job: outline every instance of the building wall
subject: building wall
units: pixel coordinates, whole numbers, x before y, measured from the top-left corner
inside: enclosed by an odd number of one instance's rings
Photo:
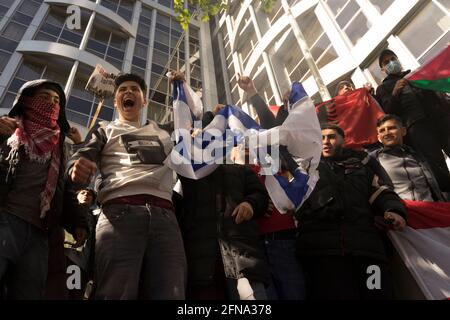
[[[292,23],[296,23],[302,32],[307,47],[331,96],[334,95],[336,84],[342,79],[351,79],[358,88],[368,81],[375,87],[385,78],[378,65],[378,55],[384,48],[389,48],[396,52],[405,69],[415,69],[440,50],[450,41],[450,0],[277,0],[271,13],[267,14],[259,9],[259,0],[231,1],[229,10],[222,12],[214,21],[212,30],[213,42],[222,43],[222,51],[214,55],[216,59],[216,71],[221,67],[227,70],[226,76],[229,80],[224,83],[225,88],[219,94],[219,102],[239,104],[246,110],[246,99],[236,83],[238,73],[248,75],[254,79],[257,89],[269,104],[281,104],[282,93],[288,90],[292,81],[299,81],[303,83],[307,92],[318,102],[325,98],[320,96],[317,84],[311,73],[300,45],[300,41],[293,32]],[[293,16],[292,21],[282,4],[286,4]],[[216,82],[221,82],[225,76],[219,75]]]
[[[200,24],[197,19],[193,18],[187,32],[184,32],[176,20],[171,1],[128,0],[0,0],[0,107],[2,115],[9,110],[20,86],[26,81],[43,77],[55,80],[62,84],[68,97],[67,118],[84,132],[91,122],[99,101],[90,93],[84,89],[88,79],[96,64],[100,64],[109,72],[132,72],[141,75],[149,86],[147,94],[151,101],[142,116],[161,121],[170,120],[170,109],[168,109],[170,90],[166,75],[169,69],[180,69],[188,73],[188,80],[195,91],[202,91],[203,75],[211,72],[200,62],[202,55],[212,57],[211,40],[209,33],[202,32],[205,27],[209,30],[209,26]],[[69,15],[65,10],[74,3],[81,9],[81,30],[69,30],[66,20]],[[115,117],[112,99],[106,101],[97,120],[110,120]],[[215,89],[201,94],[209,101],[217,101]]]

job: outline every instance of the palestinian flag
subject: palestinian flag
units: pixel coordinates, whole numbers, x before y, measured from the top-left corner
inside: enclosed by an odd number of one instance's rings
[[[377,136],[376,125],[377,119],[384,115],[384,113],[376,101],[364,87],[345,94],[337,96],[316,106],[316,112],[321,123],[331,123],[339,125],[345,131],[345,144],[347,148],[360,149],[378,142]]]
[[[437,91],[450,93],[450,44],[428,62],[412,73],[405,77],[410,83],[412,85],[419,88]]]

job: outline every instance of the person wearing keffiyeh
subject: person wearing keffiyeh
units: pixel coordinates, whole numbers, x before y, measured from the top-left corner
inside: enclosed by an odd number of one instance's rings
[[[6,299],[39,299],[43,297],[47,278],[49,249],[52,236],[61,225],[73,234],[79,245],[83,243],[86,235],[84,218],[73,215],[70,209],[63,208],[63,204],[70,207],[71,199],[65,199],[64,188],[65,161],[63,144],[70,127],[65,117],[65,95],[60,85],[48,80],[41,79],[27,82],[23,85],[8,116],[0,118],[0,244],[0,278],[1,292]]]

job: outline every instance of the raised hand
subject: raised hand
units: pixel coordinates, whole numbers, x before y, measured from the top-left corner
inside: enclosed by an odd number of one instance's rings
[[[250,77],[246,76],[241,76],[238,72],[238,82],[237,80],[238,85],[242,90],[246,92],[249,98],[257,94],[257,92],[252,79]]]

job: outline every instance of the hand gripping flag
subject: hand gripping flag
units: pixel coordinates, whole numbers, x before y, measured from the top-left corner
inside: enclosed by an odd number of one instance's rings
[[[316,169],[320,160],[321,148],[321,132],[314,106],[299,83],[296,89],[303,93],[294,103],[292,110],[283,125],[267,130],[261,130],[259,125],[248,115],[235,106],[228,105],[221,109],[209,125],[203,128],[202,132],[193,137],[191,132],[195,127],[191,110],[197,108],[188,106],[190,102],[182,94],[186,86],[180,83],[174,82],[175,89],[173,98],[176,136],[176,144],[166,162],[169,167],[182,176],[193,179],[200,179],[210,174],[222,163],[228,163],[229,155],[233,147],[249,142],[249,153],[254,155],[258,165],[268,170],[262,170],[265,174],[270,173],[266,179],[266,186],[269,194],[276,208],[282,213],[297,209],[309,195],[317,182],[318,176]],[[291,157],[286,161],[296,163],[290,174],[281,174],[277,165],[278,155],[277,151],[280,146],[288,151],[285,157]]]
[[[450,93],[450,43],[440,52],[435,56],[428,62],[416,70],[405,77],[411,85],[424,89]]]

